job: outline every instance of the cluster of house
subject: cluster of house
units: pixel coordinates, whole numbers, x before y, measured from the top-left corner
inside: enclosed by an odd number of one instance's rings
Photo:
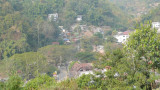
[[[90,38],[94,36],[94,34],[99,33],[101,33],[104,37],[104,33],[107,31],[111,30],[111,27],[110,26],[106,26],[100,27],[91,26],[83,25],[75,24],[71,26],[70,30],[68,30],[64,29],[64,28],[63,26],[59,26],[59,27],[61,31],[60,37],[62,38],[66,45],[67,44],[73,43],[77,43],[81,42],[80,40],[85,37]],[[100,45],[96,45],[98,46],[93,46],[94,49],[92,50],[95,52],[99,52],[103,53],[104,51],[104,46]],[[59,45],[59,44],[58,42],[54,42],[51,44],[55,45]],[[78,49],[78,46],[77,47]],[[79,47],[80,49],[80,46]]]

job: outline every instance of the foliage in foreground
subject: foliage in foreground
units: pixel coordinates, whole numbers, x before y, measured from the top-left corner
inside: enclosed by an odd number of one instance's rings
[[[26,83],[23,82],[21,78],[17,75],[15,75],[11,76],[6,82],[0,82],[0,90],[42,90],[40,89],[44,87],[46,88],[52,85],[52,86],[57,84],[56,83],[56,82],[54,78],[50,77],[47,75],[41,75],[35,78],[30,80]]]
[[[57,84],[56,83],[55,79],[46,75],[42,75],[40,76],[39,76],[29,81],[28,82],[25,86],[25,90],[38,90],[36,89],[40,90],[42,87],[46,87],[47,88],[49,86]]]
[[[22,88],[23,82],[21,78],[22,77],[20,77],[16,75],[12,76],[8,79],[8,81],[4,83],[5,82],[0,82],[0,90],[21,90]]]

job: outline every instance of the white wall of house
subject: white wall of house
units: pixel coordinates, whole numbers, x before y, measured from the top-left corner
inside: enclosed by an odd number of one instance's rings
[[[125,43],[129,37],[129,35],[116,35],[114,36],[118,41],[116,42],[121,43]]]
[[[160,33],[160,22],[152,22],[152,28],[156,28],[157,29],[157,33]]]
[[[87,75],[90,74],[94,75],[93,71],[82,71],[81,73],[80,71],[79,77],[83,75]]]
[[[58,13],[53,13],[55,14],[48,14],[48,20],[50,21],[54,20],[55,22],[58,18]]]
[[[82,15],[78,15],[76,20],[78,21],[82,21]]]
[[[160,27],[160,22],[152,22],[152,28],[154,28],[159,29]]]

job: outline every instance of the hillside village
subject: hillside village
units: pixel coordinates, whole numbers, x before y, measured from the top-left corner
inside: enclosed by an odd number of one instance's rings
[[[159,89],[160,85],[160,35],[159,37],[160,29],[160,15],[159,17],[160,3],[158,0],[20,0],[0,0],[0,74],[0,90],[74,90],[146,90],[150,90]]]
[[[113,29],[109,26],[105,26],[99,27],[94,26],[80,25],[79,21],[80,23],[83,20],[81,15],[78,15],[76,19],[77,23],[71,26],[72,27],[68,30],[64,29],[64,27],[63,26],[59,26],[59,28],[61,31],[60,36],[63,40],[66,45],[75,44],[74,46],[76,47],[79,52],[84,52],[80,45],[82,37],[83,38],[91,38],[95,35],[94,34],[100,33],[103,36],[102,39],[107,40],[106,33],[107,31],[111,31]],[[57,73],[53,73],[53,76],[60,80],[63,80],[67,79],[68,77],[70,78],[82,76],[84,74],[93,74],[93,70],[94,71],[98,69],[93,69],[93,67],[92,63],[81,63],[80,61],[76,63],[69,69],[69,63],[67,67],[62,66],[62,67],[67,69],[60,69],[63,71],[67,70],[66,75],[63,75],[62,79],[60,79],[59,75],[61,74],[61,71],[60,72],[58,75],[56,70],[55,72]],[[124,43],[128,41],[127,40],[132,32],[134,31],[132,30],[126,30],[128,31],[120,32],[116,32],[116,33],[112,35],[116,40],[117,41],[115,41],[117,45],[122,44],[126,44]],[[92,51],[92,52],[96,52],[101,54],[105,54],[105,49],[103,45],[92,45],[93,50]],[[56,14],[50,14],[48,15],[48,19],[50,22],[53,21],[57,22],[56,21],[58,18],[58,13],[54,13]],[[160,22],[152,22],[152,28],[154,28],[158,29],[158,34],[160,31]],[[97,71],[99,71],[104,72],[111,68],[110,66],[106,66],[106,68]],[[2,77],[5,75],[0,75],[1,76],[0,80],[7,80],[7,77]],[[60,45],[60,42],[52,42],[52,45]],[[70,61],[70,65],[73,62],[75,61]],[[59,66],[59,70],[61,67],[61,66]]]
[[[63,26],[59,26],[60,31],[60,36],[64,42],[65,45],[69,45],[73,44],[77,49],[80,52],[85,52],[85,51],[82,47],[81,49],[81,44],[80,44],[82,39],[85,38],[91,38],[97,33],[102,35],[102,40],[106,40],[108,39],[106,35],[106,34],[108,31],[112,31],[112,28],[109,26],[104,26],[98,27],[91,25],[82,25],[79,23],[83,20],[82,15],[78,15],[76,19],[74,20],[78,22],[76,23],[70,27],[70,29],[66,30]],[[91,74],[95,75],[94,72],[102,72],[102,73],[106,72],[106,71],[111,69],[113,67],[108,66],[104,66],[106,67],[102,69],[94,68],[93,63],[85,63],[78,61],[79,62],[71,61],[70,61],[67,66],[63,66],[63,64],[60,64],[60,66],[58,66],[59,71],[60,70],[58,74],[56,70],[52,75],[56,78],[55,79],[59,81],[62,81],[67,79],[68,78],[77,78],[83,75],[86,75]],[[114,41],[117,45],[121,44],[119,45],[126,44],[124,43],[128,41],[127,40],[132,32],[134,32],[134,30],[128,30],[124,31],[120,31],[115,33],[112,32],[111,36],[117,40],[115,41]],[[98,45],[92,45],[92,52],[94,52],[99,53],[103,55],[105,54],[105,50],[104,45],[100,44],[96,44]],[[58,18],[58,13],[54,13],[56,14],[48,14],[48,21],[50,22],[54,21],[55,22],[57,21],[59,17]],[[160,22],[152,22],[152,28],[158,29],[158,33],[160,33]],[[1,81],[5,81],[8,80],[8,77],[4,76],[5,75],[0,74],[0,79]],[[60,42],[52,42],[52,45],[60,45]],[[118,73],[115,73],[115,77],[119,75]],[[74,63],[70,68],[69,67],[71,63]],[[157,83],[159,82],[158,80]],[[97,77],[99,77],[98,75]]]
[[[107,31],[111,31],[113,29],[109,26],[105,26],[99,27],[94,26],[80,25],[80,23],[83,19],[82,20],[82,15],[78,15],[76,19],[77,23],[71,26],[70,30],[67,30],[62,27],[64,26],[59,26],[60,30],[61,28],[61,33],[60,35],[63,39],[66,45],[73,44],[77,44],[75,45],[79,51],[80,52],[84,52],[83,48],[82,50],[80,44],[82,38],[91,38],[95,35],[93,34],[99,33],[103,35],[102,39],[107,40],[106,33]],[[54,72],[53,77],[54,77],[58,80],[66,80],[68,78],[77,78],[83,75],[94,74],[95,70],[97,72],[102,72],[102,73],[106,72],[106,71],[111,69],[111,67],[109,66],[104,67],[106,68],[100,69],[94,68],[93,64],[91,63],[81,63],[80,61],[76,62],[74,61],[70,61],[69,64],[65,70],[67,71],[66,74],[63,73],[64,77],[58,76],[62,74],[61,73],[61,70],[59,74],[56,73],[56,75]],[[114,34],[111,35],[116,39],[116,44],[125,44],[131,33],[135,31],[133,30],[128,30],[124,31],[117,32]],[[105,54],[105,50],[103,45],[92,45],[93,49],[92,52],[97,52],[101,54]],[[160,22],[152,22],[152,28],[158,29],[157,33],[160,33]],[[58,17],[57,13],[55,14],[51,14],[53,15],[51,18],[49,14],[49,20],[54,20],[55,22],[58,18],[57,15]],[[51,44],[55,45],[59,45],[59,42],[54,42]],[[69,65],[72,63],[75,63],[70,67],[69,69]],[[115,76],[118,76],[117,72],[116,74],[115,72]],[[158,83],[159,81],[155,82]],[[54,19],[51,19],[52,18]],[[63,72],[63,69],[62,71]],[[64,79],[61,79],[62,78]]]

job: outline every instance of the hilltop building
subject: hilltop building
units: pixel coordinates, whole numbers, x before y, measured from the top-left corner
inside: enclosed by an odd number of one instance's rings
[[[53,21],[57,21],[58,17],[58,13],[53,13],[55,14],[48,14],[48,19],[51,23],[52,19]]]

